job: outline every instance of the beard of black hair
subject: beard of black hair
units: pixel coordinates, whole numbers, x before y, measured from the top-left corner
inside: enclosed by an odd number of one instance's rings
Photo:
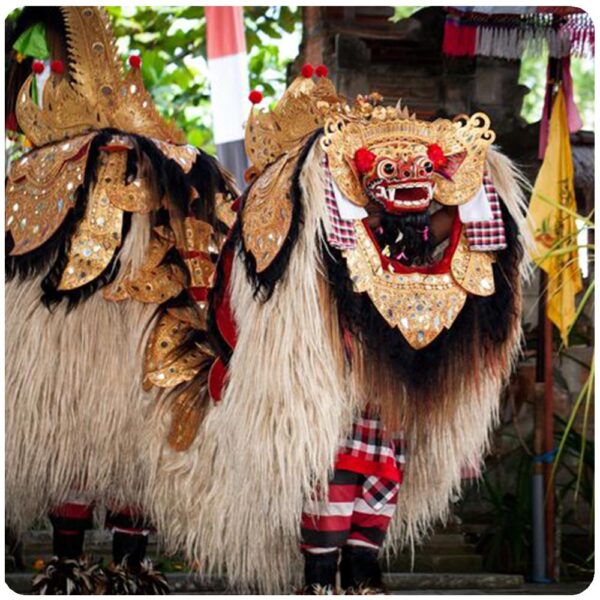
[[[389,248],[390,252],[389,257],[407,266],[422,266],[431,264],[433,260],[433,253],[436,243],[431,231],[430,220],[430,214],[426,211],[421,213],[413,213],[397,215],[382,212],[379,226],[375,229],[374,234],[381,249]]]

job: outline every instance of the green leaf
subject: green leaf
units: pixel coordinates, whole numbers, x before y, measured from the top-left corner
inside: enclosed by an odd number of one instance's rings
[[[14,49],[24,55],[41,60],[48,59],[50,55],[49,49],[47,44],[45,27],[43,23],[37,23],[29,28],[20,35],[13,45]]]

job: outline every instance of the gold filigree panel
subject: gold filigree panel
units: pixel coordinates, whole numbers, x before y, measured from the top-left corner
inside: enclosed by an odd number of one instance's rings
[[[461,238],[456,252],[451,263],[451,267],[452,275],[459,285],[469,293],[480,296],[488,296],[493,294],[495,290],[493,267],[494,258],[492,253],[475,251],[473,252],[469,251],[467,237],[463,234]]]
[[[418,350],[428,345],[445,329],[449,329],[462,309],[468,293],[487,295],[493,293],[493,278],[491,256],[477,256],[484,253],[470,252],[465,240],[458,245],[451,262],[451,273],[436,274],[410,273],[395,273],[386,271],[382,268],[380,256],[362,222],[357,222],[355,226],[357,237],[357,247],[343,252],[355,291],[359,293],[367,293],[376,308],[391,327],[397,327],[411,346]],[[491,292],[486,281],[491,283]]]
[[[31,152],[14,163],[8,175],[6,187],[6,201],[5,224],[7,230],[11,232],[15,245],[10,255],[20,255],[30,252],[44,243],[55,233],[76,201],[76,194],[84,178],[90,142],[94,135],[87,135],[62,143],[54,144]]]
[[[259,273],[268,268],[280,251],[290,229],[292,216],[292,204],[290,195],[292,180],[300,148],[296,148],[293,152],[285,154],[273,164],[268,167],[251,188],[242,211],[242,232],[245,249],[251,253],[256,261],[256,269]]]
[[[72,237],[68,260],[58,287],[59,290],[73,290],[94,280],[107,268],[121,242],[123,219],[123,211],[115,206],[109,199],[115,181],[122,181],[124,174],[123,152],[101,152],[98,157],[97,180],[90,191],[85,212]]]
[[[321,105],[327,105],[339,102],[340,99],[331,80],[321,77],[315,81],[310,78],[298,77],[286,90],[274,109],[270,113],[253,109],[246,124],[245,139],[245,149],[252,165],[249,171],[253,178],[259,175],[284,153],[289,152],[311,133],[323,126],[325,118]]]
[[[207,355],[213,355],[208,346],[195,344],[191,349],[187,349],[186,342],[193,327],[168,313],[164,313],[159,320],[151,335],[145,352],[144,363],[144,384],[146,388],[153,385],[163,388],[173,387],[193,378],[206,360]]]

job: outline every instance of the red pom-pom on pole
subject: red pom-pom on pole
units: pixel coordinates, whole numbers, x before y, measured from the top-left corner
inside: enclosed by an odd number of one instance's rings
[[[310,78],[312,77],[314,73],[314,69],[312,65],[307,63],[302,66],[301,71],[301,75],[306,78]]]
[[[376,159],[376,155],[365,147],[361,147],[356,151],[354,156],[354,160],[356,167],[360,174],[365,174],[372,170],[374,164]]]
[[[63,74],[65,69],[64,64],[61,60],[53,60],[50,65],[51,71],[56,74]]]
[[[248,98],[251,103],[256,105],[260,103],[263,99],[263,94],[258,90],[252,90],[249,94]]]
[[[139,69],[141,66],[141,57],[138,55],[131,55],[128,60],[129,60],[129,64],[131,68],[135,69]]]
[[[318,77],[327,77],[328,73],[328,69],[325,65],[321,64],[322,65],[317,66],[315,70],[315,72]]]
[[[44,72],[45,67],[43,62],[35,60],[32,64],[32,72],[35,74],[40,74]]]

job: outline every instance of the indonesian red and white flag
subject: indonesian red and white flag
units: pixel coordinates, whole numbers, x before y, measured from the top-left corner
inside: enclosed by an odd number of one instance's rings
[[[242,6],[205,6],[207,29],[207,56],[211,89],[211,100],[213,115],[213,132],[219,158],[223,165],[234,174],[239,184],[243,183],[243,174],[248,165],[244,149],[244,124],[248,114],[249,79],[244,29],[243,10]]]

